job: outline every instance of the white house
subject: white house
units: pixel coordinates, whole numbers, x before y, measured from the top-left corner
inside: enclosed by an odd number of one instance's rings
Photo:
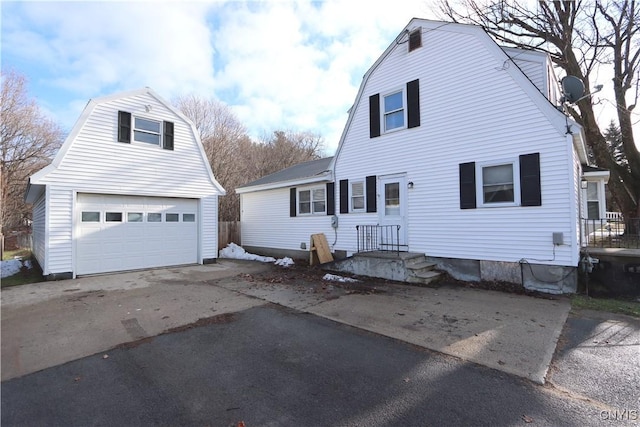
[[[195,127],[188,119],[148,88],[90,100],[52,163],[30,177],[25,199],[33,205],[33,252],[48,279],[69,278],[81,275],[174,265],[213,262],[217,256],[217,222],[218,196],[224,195],[224,190],[214,178]]]
[[[503,280],[553,292],[574,291],[580,257],[583,165],[588,164],[582,128],[561,110],[561,93],[549,56],[536,52],[501,48],[478,26],[412,19],[366,73],[348,117],[335,157],[328,160],[325,173],[301,173],[305,165],[299,165],[297,176],[285,173],[286,179],[250,183],[237,190],[241,195],[242,244],[256,251],[292,251],[304,249],[311,233],[325,233],[333,250],[348,256],[364,249],[397,249],[425,254],[456,278],[476,280]]]

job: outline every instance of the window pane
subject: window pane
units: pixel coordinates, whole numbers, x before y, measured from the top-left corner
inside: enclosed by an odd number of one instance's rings
[[[483,203],[514,202],[513,169],[513,165],[510,164],[487,167],[482,168],[483,182]]]
[[[506,164],[504,165],[495,166],[487,167],[483,168],[483,184],[485,185],[502,184],[513,183],[513,164]]]
[[[158,133],[160,133],[160,123],[158,122],[140,118],[135,118],[135,129],[144,130],[151,132]]]
[[[138,142],[140,142],[159,145],[160,138],[160,134],[154,134],[145,132],[137,131],[138,130],[134,131],[134,140]]]
[[[185,213],[184,215],[183,213],[183,222],[195,222],[195,214],[189,214]]]
[[[306,214],[311,213],[311,203],[309,202],[301,202],[299,205],[299,213],[302,214]]]
[[[143,220],[143,214],[141,213],[131,213],[131,212],[127,214],[127,222],[142,222]]]
[[[365,206],[364,205],[364,198],[363,196],[359,196],[357,197],[353,197],[352,200],[352,209],[355,210],[363,210]]]
[[[385,115],[385,130],[390,130],[402,127],[404,126],[404,114],[403,109],[399,111]]]
[[[596,182],[588,182],[587,185],[587,200],[596,201],[598,200],[598,187]]]
[[[588,219],[595,220],[600,219],[599,208],[599,202],[595,201],[588,201],[587,204],[588,215]]]
[[[364,182],[355,182],[351,184],[351,210],[360,210],[364,209]]]
[[[82,212],[82,222],[100,222],[100,212]]]
[[[147,222],[161,222],[162,220],[162,214],[160,213],[148,213],[147,216]]]
[[[387,113],[393,111],[398,110],[403,108],[403,92],[398,92],[384,97],[384,112]]]
[[[325,190],[323,189],[317,189],[313,190],[313,200],[316,201],[324,201],[324,194]]]
[[[179,214],[175,213],[167,213],[166,216],[165,221],[168,222],[179,222]]]
[[[300,202],[309,202],[311,199],[311,195],[309,190],[305,190],[307,191],[300,191],[299,194],[299,198]]]
[[[106,222],[122,222],[123,218],[123,214],[120,212],[107,212],[105,216]]]
[[[385,215],[400,215],[399,183],[393,183],[385,184]]]
[[[314,213],[318,213],[325,212],[325,202],[323,201],[319,201],[317,202],[313,202],[313,211]]]
[[[351,189],[353,197],[362,196],[364,195],[364,183],[362,182],[354,182],[356,183],[352,183]]]

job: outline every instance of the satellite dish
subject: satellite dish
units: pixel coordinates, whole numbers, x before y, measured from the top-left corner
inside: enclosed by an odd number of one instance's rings
[[[563,101],[573,103],[577,101],[583,97],[585,88],[584,84],[581,80],[574,76],[569,75],[562,78],[561,83],[562,88],[563,92]]]

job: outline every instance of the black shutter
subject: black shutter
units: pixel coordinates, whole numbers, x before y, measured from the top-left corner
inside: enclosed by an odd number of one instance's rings
[[[420,126],[420,108],[419,85],[419,80],[415,80],[407,83],[407,116],[408,128],[414,128]]]
[[[377,212],[377,191],[376,187],[377,183],[377,178],[374,174],[373,176],[366,176],[366,212]]]
[[[118,111],[118,142],[129,143],[131,142],[131,113],[126,112],[122,111]]]
[[[326,211],[327,215],[334,215],[335,213],[335,191],[334,189],[335,187],[333,182],[329,182],[331,183],[326,183],[326,191],[327,207]]]
[[[541,193],[540,170],[540,164],[539,153],[531,153],[533,154],[521,155],[519,156],[520,168],[520,180],[521,202],[521,206],[541,206]]]
[[[345,214],[349,212],[349,187],[348,180],[344,179],[339,181],[340,201],[340,205],[339,209],[340,213]]]
[[[297,212],[296,190],[296,189],[297,188],[291,188],[290,191],[290,217],[295,217]]]
[[[370,112],[370,138],[379,137],[381,133],[380,120],[380,97],[379,93],[374,95],[370,96],[369,100]]]
[[[163,149],[172,150],[174,149],[174,123],[172,122],[165,121],[163,126],[164,130],[163,135]]]
[[[475,162],[471,162],[467,163],[459,164],[460,193],[460,209],[472,209],[476,208],[476,192],[475,169]]]

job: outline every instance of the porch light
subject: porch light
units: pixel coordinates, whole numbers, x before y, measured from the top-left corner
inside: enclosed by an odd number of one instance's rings
[[[408,189],[412,189],[414,188],[414,184],[411,180],[407,185]]]
[[[587,189],[588,187],[588,181],[583,179],[582,181],[581,179],[581,188],[583,189]]]

